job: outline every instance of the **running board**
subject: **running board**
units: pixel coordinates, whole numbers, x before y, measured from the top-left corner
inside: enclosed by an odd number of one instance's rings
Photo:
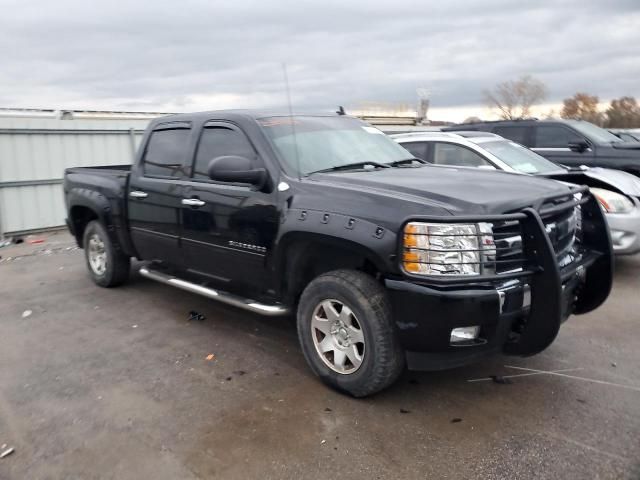
[[[272,316],[283,315],[289,313],[289,308],[281,305],[272,305],[262,304],[249,299],[244,298],[196,284],[148,267],[141,267],[139,273],[143,276],[153,280],[213,299],[240,308],[264,315]]]

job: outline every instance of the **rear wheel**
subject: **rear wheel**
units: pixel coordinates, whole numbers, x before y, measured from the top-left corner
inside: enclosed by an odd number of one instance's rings
[[[311,282],[304,291],[300,300],[297,317],[298,333],[304,355],[312,370],[328,385],[357,397],[373,394],[392,384],[402,372],[404,365],[403,353],[398,341],[388,299],[384,288],[370,276],[358,271],[348,270],[337,270],[320,276]]]
[[[115,248],[106,231],[100,222],[95,220],[88,223],[85,229],[83,239],[83,244],[87,265],[93,281],[100,286],[105,287],[111,287],[119,285],[123,283],[128,279],[130,267],[130,258]]]

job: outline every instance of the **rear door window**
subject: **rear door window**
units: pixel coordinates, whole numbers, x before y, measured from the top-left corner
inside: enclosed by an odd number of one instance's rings
[[[539,148],[568,148],[569,143],[574,142],[584,141],[584,138],[579,135],[572,130],[562,125],[539,125],[536,129],[536,139],[535,146]]]
[[[481,166],[490,165],[490,163],[477,153],[470,149],[460,145],[442,142],[434,142],[433,147],[433,163],[437,165],[442,165],[468,167],[479,167]]]
[[[427,161],[427,156],[426,152],[427,148],[427,142],[410,142],[400,144],[407,150],[416,158]]]
[[[145,152],[143,164],[143,171],[145,176],[173,177],[172,178],[178,177],[182,174],[184,161],[186,156],[190,131],[188,128],[170,128],[152,131]]]
[[[514,142],[527,146],[528,141],[527,134],[530,127],[522,126],[499,126],[494,128],[493,133],[497,134]]]

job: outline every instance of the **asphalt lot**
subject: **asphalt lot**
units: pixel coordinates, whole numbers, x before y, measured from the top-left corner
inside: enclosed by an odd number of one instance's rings
[[[571,318],[548,351],[531,358],[498,357],[470,367],[435,373],[406,373],[392,389],[362,401],[343,396],[321,385],[308,370],[297,343],[293,319],[259,317],[134,275],[130,283],[118,289],[100,289],[89,280],[81,253],[66,234],[56,234],[42,244],[0,248],[0,443],[16,448],[14,453],[0,460],[0,479],[68,479],[331,478],[538,478],[589,479],[640,478],[640,256],[618,259],[614,292],[603,308],[589,315]],[[482,380],[492,375],[516,375],[537,373],[508,367],[558,372],[514,377],[508,385]],[[206,315],[205,321],[188,321],[192,309]]]

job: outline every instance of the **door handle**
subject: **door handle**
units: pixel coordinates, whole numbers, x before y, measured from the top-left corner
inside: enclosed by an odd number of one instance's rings
[[[195,198],[183,198],[181,202],[184,205],[194,207],[200,207],[205,205],[205,202],[199,199]]]
[[[145,192],[141,191],[131,191],[128,195],[132,198],[143,199],[147,197],[149,195]]]

